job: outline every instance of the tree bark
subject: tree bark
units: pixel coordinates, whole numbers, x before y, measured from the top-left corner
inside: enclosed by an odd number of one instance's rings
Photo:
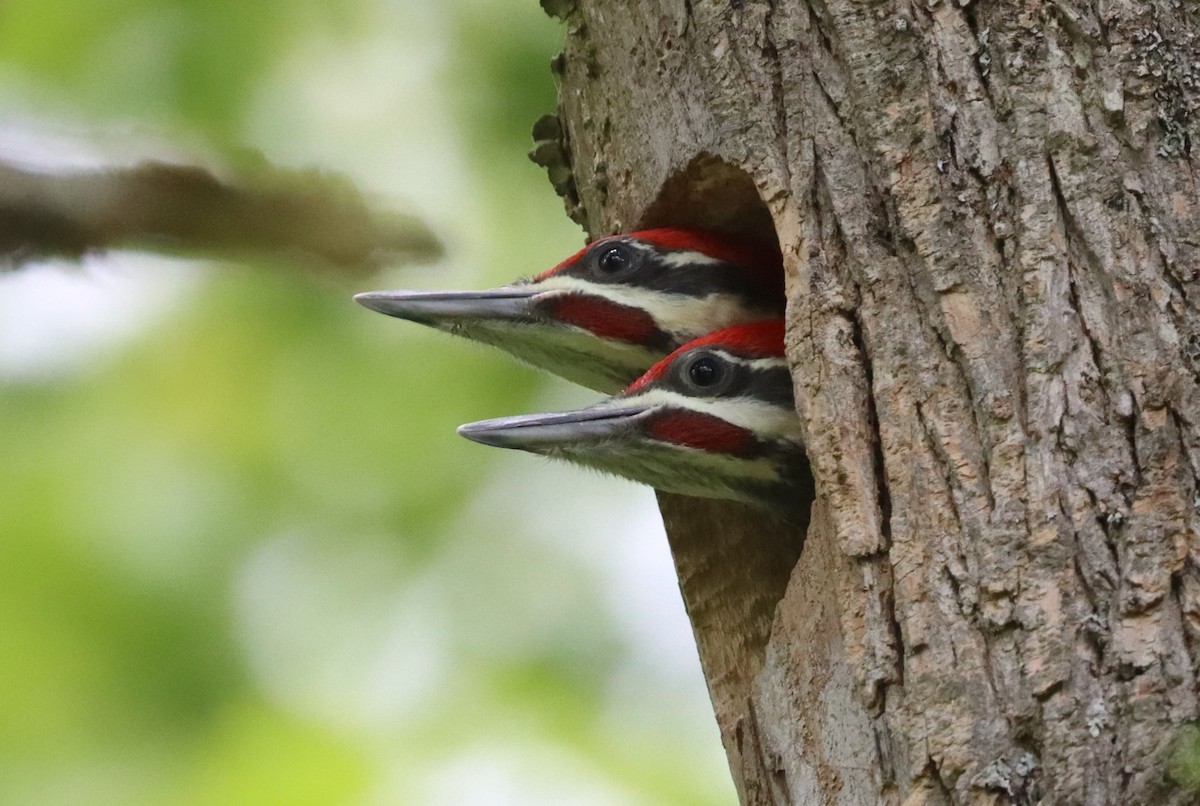
[[[1200,26],[1195,9],[1177,0],[850,1],[556,0],[547,6],[567,21],[558,120],[540,123],[538,153],[573,215],[594,235],[646,225],[698,225],[779,239],[789,283],[788,351],[815,479],[816,503],[802,554],[798,528],[725,505],[661,496],[665,521],[734,778],[744,803],[933,804],[966,803],[1128,804],[1195,802],[1167,773],[1175,738],[1197,718],[1200,639],[1200,207],[1192,149],[1200,132]]]

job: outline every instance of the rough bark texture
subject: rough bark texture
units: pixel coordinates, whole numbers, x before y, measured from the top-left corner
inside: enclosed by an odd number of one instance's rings
[[[817,502],[803,553],[795,564],[796,529],[713,504],[663,498],[668,530],[735,780],[745,803],[932,804],[967,803],[1193,803],[1165,772],[1180,727],[1197,720],[1200,623],[1200,315],[1200,210],[1192,151],[1200,134],[1200,22],[1195,9],[1175,0],[1078,0],[945,3],[722,0],[561,0],[550,4],[567,24],[558,120],[540,123],[538,154],[573,213],[596,235],[644,224],[696,224],[779,237],[790,285],[788,349],[816,482]]]

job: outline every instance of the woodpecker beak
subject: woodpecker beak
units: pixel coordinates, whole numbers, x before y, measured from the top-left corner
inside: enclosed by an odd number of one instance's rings
[[[444,327],[462,321],[493,320],[498,321],[523,319],[530,316],[532,300],[541,292],[535,289],[512,286],[480,291],[375,291],[356,294],[354,300],[366,307],[383,314],[427,325]]]
[[[387,315],[411,321],[478,342],[497,346],[533,366],[548,370],[567,379],[604,392],[616,392],[636,378],[659,357],[661,349],[616,338],[607,338],[559,317],[555,305],[566,298],[581,299],[584,295],[532,283],[519,283],[481,291],[376,291],[357,294],[354,299],[365,307]],[[618,319],[612,310],[592,320],[610,324]],[[595,298],[594,304],[607,304],[602,298]]]
[[[630,437],[652,409],[640,406],[626,406],[618,407],[599,405],[576,411],[505,417],[471,423],[459,427],[456,432],[472,441],[491,446],[529,451],[536,453],[548,453],[556,449],[591,445]]]
[[[812,483],[803,441],[802,424],[796,414],[791,377],[783,354],[784,320],[775,319],[723,329],[684,345],[654,365],[619,394],[581,410],[500,418],[462,425],[458,431],[463,437],[486,445],[528,451],[632,479],[665,491],[687,495],[731,500],[778,509],[811,502]]]

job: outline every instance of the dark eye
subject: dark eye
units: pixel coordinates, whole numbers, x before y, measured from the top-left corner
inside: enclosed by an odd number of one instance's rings
[[[672,364],[669,388],[686,395],[703,398],[715,399],[729,396],[738,392],[745,384],[744,374],[736,363],[732,362],[719,353],[706,348],[698,348],[685,354]]]
[[[604,275],[618,275],[631,265],[632,259],[628,248],[620,244],[614,244],[603,249],[598,256],[596,264],[598,271]]]
[[[707,389],[715,386],[721,382],[725,373],[724,367],[715,357],[706,355],[693,360],[687,369],[687,377],[695,387]]]

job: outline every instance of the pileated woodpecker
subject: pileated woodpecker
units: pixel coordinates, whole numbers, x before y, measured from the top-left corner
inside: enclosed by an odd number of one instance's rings
[[[811,478],[793,398],[793,387],[783,353],[783,321],[778,319],[727,328],[693,341],[674,351],[616,396],[577,411],[498,418],[462,425],[457,432],[470,440],[498,447],[513,448],[563,459],[643,482],[661,490],[695,496],[735,500],[783,511],[811,502]]]
[[[663,228],[601,238],[546,273],[491,290],[472,292],[377,291],[356,295],[357,302],[381,313],[414,321],[502,348],[523,361],[583,385],[607,393],[616,392],[646,371],[653,363],[692,339],[725,327],[783,315],[783,271],[778,250],[695,229]]]

